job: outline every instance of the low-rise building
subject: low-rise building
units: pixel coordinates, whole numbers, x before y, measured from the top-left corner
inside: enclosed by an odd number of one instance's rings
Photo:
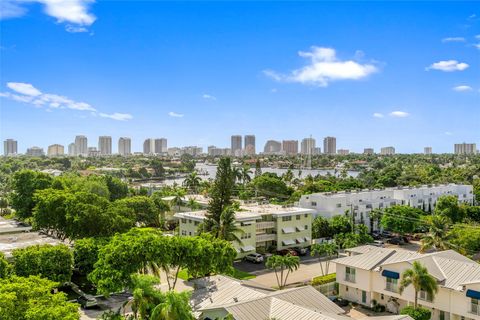
[[[385,306],[388,311],[397,313],[405,306],[412,305],[415,299],[414,290],[410,284],[400,295],[399,288],[402,273],[412,267],[413,262],[417,261],[427,268],[428,272],[437,280],[439,290],[433,298],[423,291],[419,291],[418,304],[432,311],[432,320],[443,320],[480,319],[480,265],[464,256],[452,250],[425,254],[399,249],[390,249],[371,246],[363,246],[349,250],[350,256],[334,260],[336,267],[336,273],[340,296],[344,299],[370,307],[376,303]]]
[[[311,243],[311,228],[312,214],[315,210],[309,209],[268,204],[249,204],[247,203],[240,206],[241,211],[236,212],[236,226],[241,230],[237,233],[240,243],[236,241],[232,242],[238,253],[237,257],[241,258],[246,255],[255,251],[280,250],[297,247],[308,247]],[[175,213],[175,217],[179,220],[179,232],[180,236],[193,236],[197,234],[198,227],[206,218],[207,210],[198,210],[200,211],[182,212]]]

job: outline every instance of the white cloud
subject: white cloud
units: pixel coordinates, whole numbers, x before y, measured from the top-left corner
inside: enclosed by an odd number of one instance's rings
[[[381,113],[376,113],[378,112],[374,113],[373,112],[373,117],[378,118],[384,118],[384,115]]]
[[[270,91],[271,93],[275,93],[278,92],[277,88],[272,88]]]
[[[71,25],[69,24],[70,25],[66,25],[65,29],[67,32],[74,33],[79,33],[88,32],[88,29],[84,27]]]
[[[176,113],[172,111],[167,114],[172,117],[176,117],[180,118],[184,116],[183,114]]]
[[[310,60],[309,64],[299,69],[294,70],[286,75],[270,70],[264,70],[265,75],[277,81],[294,82],[325,87],[332,81],[345,80],[359,80],[368,77],[369,75],[378,71],[377,67],[372,64],[363,64],[353,60],[341,60],[337,58],[335,49],[320,47],[313,46],[309,52],[299,51],[299,56]]]
[[[32,86],[31,84],[18,82],[9,82],[8,84],[7,82],[7,87],[16,92],[20,94],[26,95],[29,96],[38,96],[42,94],[41,91]]]
[[[26,5],[30,3],[39,3],[43,5],[45,13],[50,16],[56,18],[58,23],[68,23],[78,26],[78,30],[74,26],[66,27],[66,31],[77,30],[73,32],[85,32],[80,30],[87,29],[83,26],[90,26],[95,22],[96,18],[93,14],[89,12],[90,4],[94,2],[93,0],[2,0],[0,3],[0,19],[4,19],[21,17],[27,13]]]
[[[467,40],[463,37],[446,37],[448,38],[443,38],[442,41],[443,43],[452,42],[464,42]]]
[[[99,116],[104,118],[108,118],[119,121],[125,121],[130,120],[134,117],[132,115],[124,113],[118,113],[116,112],[112,114],[100,113],[98,114]]]
[[[434,63],[425,69],[427,70],[427,71],[432,69],[434,70],[438,70],[446,72],[461,71],[462,71],[468,68],[469,66],[467,63],[459,62],[456,60],[447,60],[445,61],[441,61]]]
[[[453,134],[453,133],[448,131],[447,130],[444,134],[448,136],[454,135]]]
[[[476,35],[475,38],[479,40],[480,40],[480,34],[478,35]]]
[[[404,118],[410,116],[410,114],[406,112],[402,111],[394,111],[389,114],[392,117],[400,118]]]
[[[202,95],[202,98],[208,100],[212,100],[214,101],[218,99],[214,96],[209,94],[207,94],[206,93]]]
[[[452,88],[454,89],[452,90],[459,92],[471,91],[472,89],[473,88],[467,85],[460,85]]]
[[[480,43],[476,44],[474,44],[474,48],[475,47],[480,50]]]

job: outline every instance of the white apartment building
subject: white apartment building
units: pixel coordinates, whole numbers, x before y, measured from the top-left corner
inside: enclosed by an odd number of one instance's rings
[[[38,146],[34,146],[29,148],[28,148],[26,152],[26,155],[31,156],[37,156],[35,157],[43,156],[44,154],[44,152],[43,148],[37,147]]]
[[[80,135],[75,137],[75,155],[80,156],[87,156],[89,151],[88,150],[88,141],[86,136]]]
[[[382,147],[380,153],[382,155],[394,155],[395,153],[395,148],[391,146],[387,147]]]
[[[445,195],[453,195],[457,196],[459,202],[473,204],[474,200],[473,187],[469,185],[445,184],[447,185],[435,185],[416,187],[402,187],[370,190],[348,191],[333,193],[319,193],[304,195],[300,198],[298,205],[303,208],[315,209],[315,216],[320,215],[327,218],[330,218],[336,215],[344,215],[347,210],[354,215],[355,222],[370,226],[370,222],[369,213],[375,209],[382,209],[397,205],[408,205],[429,212],[433,211],[438,198]],[[374,224],[374,229],[378,228]]]
[[[420,262],[437,281],[439,288],[438,292],[433,298],[420,290],[418,304],[431,310],[433,320],[480,320],[480,265],[455,251],[450,250],[426,254],[400,249],[393,249],[381,248],[367,245],[347,250],[350,256],[334,260],[336,267],[336,279],[339,285],[339,295],[344,299],[370,307],[375,303],[385,306],[387,310],[393,313],[398,313],[403,307],[414,304],[414,291],[411,285],[406,288],[402,294],[398,293],[402,273],[406,270],[411,268],[414,261]]]
[[[273,247],[277,250],[282,250],[287,248],[302,247],[308,247],[311,243],[311,228],[312,214],[315,210],[295,207],[291,207],[269,204],[246,203],[241,206],[241,211],[236,212],[236,225],[241,231],[236,235],[241,239],[241,243],[236,242],[232,242],[238,253],[237,257],[240,258],[250,253],[255,252],[259,247],[263,250]],[[196,235],[199,224],[203,222],[206,218],[207,210],[200,210],[189,212],[179,212],[174,215],[179,221],[179,232],[180,236],[192,236]]]
[[[301,144],[300,153],[306,155],[310,155],[315,154],[316,142],[316,140],[315,139],[310,137],[311,138],[306,138],[302,139]]]
[[[255,135],[245,135],[244,138],[244,151],[245,155],[255,155],[256,153],[256,148]]]
[[[325,154],[336,154],[336,138],[334,137],[325,137],[323,143],[323,149]]]
[[[433,154],[432,153],[432,147],[425,147],[424,150],[424,154],[427,155]]]
[[[101,156],[102,155],[111,155],[112,153],[112,137],[110,136],[100,136],[98,142],[98,150]]]
[[[76,147],[75,143],[70,143],[68,146],[68,155],[71,156],[75,156],[76,154]]]
[[[4,155],[7,156],[16,155],[18,152],[18,144],[16,140],[12,139],[7,139],[5,140],[4,141]]]
[[[127,156],[131,154],[131,139],[127,137],[120,137],[118,141],[118,153],[123,156]]]
[[[454,153],[457,154],[476,154],[477,152],[475,143],[462,143],[458,144],[455,144],[454,147]]]

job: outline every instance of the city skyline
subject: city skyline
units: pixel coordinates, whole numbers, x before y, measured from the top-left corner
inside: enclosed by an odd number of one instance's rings
[[[5,11],[1,18],[2,25],[0,103],[0,140],[12,138],[20,142],[18,152],[25,153],[30,146],[60,144],[66,148],[74,136],[83,133],[91,142],[105,134],[115,137],[131,137],[131,151],[140,151],[145,137],[168,137],[170,146],[198,145],[206,150],[209,145],[228,147],[229,134],[255,134],[258,154],[266,140],[299,140],[312,135],[320,146],[322,137],[333,136],[338,139],[337,148],[360,153],[365,147],[372,147],[377,151],[386,146],[394,146],[397,153],[419,153],[428,145],[436,153],[451,152],[455,142],[480,143],[479,123],[480,85],[478,79],[480,44],[480,13],[475,3],[417,3],[413,6],[400,3],[347,3],[329,4],[312,2],[300,3],[190,3],[186,4],[155,2],[138,3],[79,2],[78,16],[61,11],[68,9],[48,10],[41,3],[5,1],[17,10]]]

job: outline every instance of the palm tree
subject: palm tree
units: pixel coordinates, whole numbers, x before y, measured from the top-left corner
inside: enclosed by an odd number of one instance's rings
[[[234,184],[237,181],[241,181],[242,179],[242,172],[240,168],[238,167],[233,167],[232,170],[232,175],[234,180]]]
[[[288,169],[283,175],[282,177],[285,182],[289,185],[290,185],[294,177],[293,173],[291,169]]]
[[[412,285],[414,289],[415,295],[414,303],[414,307],[417,308],[418,304],[418,291],[424,291],[433,298],[434,294],[438,292],[438,287],[437,280],[432,276],[428,272],[427,268],[417,261],[413,261],[413,268],[405,270],[402,274],[399,290],[401,295],[407,286]]]
[[[450,219],[442,215],[434,215],[429,218],[429,232],[425,235],[423,237],[421,241],[421,246],[419,250],[422,253],[431,248],[440,251],[447,250],[451,247],[448,241],[449,235],[450,223],[451,223]]]
[[[252,172],[250,168],[251,167],[247,165],[243,165],[242,169],[241,170],[241,179],[244,186],[245,186],[245,184],[251,181],[251,176]]]
[[[201,183],[201,178],[196,171],[193,171],[186,177],[182,184],[184,184],[182,185],[195,193],[197,193]]]
[[[183,202],[183,199],[185,195],[185,191],[182,189],[178,188],[174,191],[173,195],[174,197],[172,200],[172,205],[176,205],[178,209],[178,211],[180,211],[180,207]]]
[[[130,306],[133,312],[135,319],[148,319],[150,315],[156,306],[161,303],[165,301],[165,299],[160,291],[156,290],[154,286],[160,282],[159,279],[151,276],[139,275],[132,276],[132,280],[133,298],[125,303],[123,306],[125,312],[127,306]]]
[[[214,234],[217,238],[229,241],[234,241],[240,244],[242,243],[241,239],[238,237],[238,233],[242,233],[244,231],[235,225],[235,210],[230,206],[223,211],[220,217],[220,222],[214,226],[213,230],[212,230]]]
[[[338,247],[333,241],[332,243],[328,243],[314,244],[311,247],[311,256],[319,255],[318,256],[318,258],[322,274],[323,275],[324,275],[328,274],[330,262],[331,257],[338,255]],[[323,268],[322,262],[321,260],[322,256],[326,256],[325,267],[325,271]]]
[[[187,292],[178,293],[173,291],[170,291],[165,294],[165,301],[157,305],[153,310],[149,319],[154,320],[176,320],[178,319],[193,320],[194,318],[189,302],[189,293]]]
[[[290,273],[298,269],[300,264],[300,258],[297,256],[292,256],[288,254],[284,256],[277,255],[273,255],[267,259],[266,267],[274,270],[277,282],[279,289],[283,289],[286,286],[288,277]]]
[[[196,202],[194,198],[190,198],[187,203],[187,206],[193,211],[197,210],[198,208],[199,210],[200,204],[197,202]]]

